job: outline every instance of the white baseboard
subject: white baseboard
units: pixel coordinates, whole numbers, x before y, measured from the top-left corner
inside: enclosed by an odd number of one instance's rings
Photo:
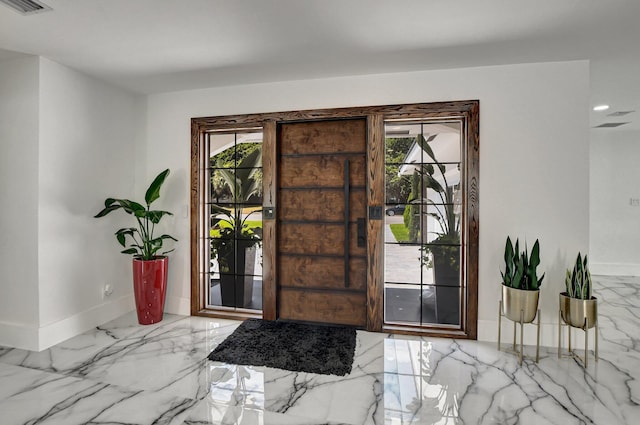
[[[68,339],[78,335],[123,315],[135,309],[133,295],[129,294],[118,299],[101,304],[57,322],[46,325],[39,328],[39,336],[38,351],[41,351]]]
[[[590,270],[592,275],[619,276],[640,276],[640,264],[628,263],[593,263],[593,261],[590,265]]]
[[[38,351],[38,337],[39,337],[37,324],[30,326],[26,325],[0,322],[0,346],[24,349],[34,351]]]
[[[164,310],[166,314],[167,313],[188,316],[191,314],[191,302],[190,298],[179,297],[171,296],[167,295],[165,302],[165,306]]]
[[[136,309],[133,294],[129,294],[118,299],[101,304],[90,309],[54,323],[49,324],[42,327],[0,322],[0,346],[24,349],[32,351],[41,351],[68,339],[83,333],[95,327],[110,321]],[[165,312],[180,315],[190,315],[191,302],[189,298],[167,296],[165,303]]]
[[[62,320],[41,327],[9,323],[0,323],[0,345],[14,348],[18,348],[33,351],[41,351],[70,338],[85,332],[95,327],[103,324],[135,309],[133,294],[101,304]]]

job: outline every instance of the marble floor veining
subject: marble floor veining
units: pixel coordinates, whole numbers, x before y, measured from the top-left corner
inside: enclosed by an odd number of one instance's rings
[[[600,330],[600,359],[585,369],[572,357],[558,358],[556,348],[542,349],[539,364],[526,357],[521,367],[515,355],[498,351],[493,343],[358,332],[353,372],[344,377],[299,373],[262,367],[237,366],[207,361],[206,355],[239,325],[237,321],[168,315],[157,325],[139,326],[132,313],[39,353],[0,347],[0,425],[153,424],[244,424],[249,425],[394,424],[559,424],[637,424],[640,419],[640,278],[597,277],[594,291],[599,298]]]

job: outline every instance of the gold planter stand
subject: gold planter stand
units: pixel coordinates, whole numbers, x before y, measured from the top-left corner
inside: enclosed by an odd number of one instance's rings
[[[537,309],[539,296],[539,291],[529,291],[512,288],[503,285],[502,298],[499,304],[498,327],[498,351],[501,347],[501,324],[503,316],[514,322],[513,341],[513,351],[519,355],[519,363],[521,366],[523,359],[523,344],[524,324],[533,322],[537,316],[537,323],[534,323],[537,327],[536,356],[536,364],[539,360],[540,330],[540,310]],[[517,323],[520,323],[520,350],[516,349],[516,337]]]
[[[588,343],[589,329],[595,328],[595,346],[594,353],[595,361],[598,362],[598,335],[597,304],[597,298],[593,297],[588,300],[577,299],[569,297],[566,292],[559,293],[558,340],[558,357],[561,358],[562,344],[562,327],[568,327],[568,348],[569,354],[579,359],[583,364],[585,368],[588,366]],[[571,328],[583,329],[585,336],[585,353],[583,358],[572,350],[571,339]]]

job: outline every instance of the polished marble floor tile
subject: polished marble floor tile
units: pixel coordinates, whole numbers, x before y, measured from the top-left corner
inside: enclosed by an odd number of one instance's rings
[[[0,413],[0,424],[31,424],[54,425],[85,424],[161,424],[182,423],[188,412],[195,404],[194,400],[177,397],[162,393],[129,389],[85,379],[80,379],[32,369],[0,363]]]
[[[162,424],[175,425],[234,424],[255,425],[384,424],[393,425],[426,424],[521,424],[570,424],[635,425],[640,417],[640,278],[595,277],[600,314],[600,359],[585,370],[577,360],[569,356],[558,358],[556,348],[542,349],[538,365],[528,357],[520,367],[516,355],[496,350],[495,343],[381,334],[358,331],[353,371],[345,377],[293,372],[269,368],[225,364],[206,360],[206,356],[239,325],[236,321],[167,315],[161,323],[139,327],[134,312],[40,353],[0,347],[0,425],[63,424]]]

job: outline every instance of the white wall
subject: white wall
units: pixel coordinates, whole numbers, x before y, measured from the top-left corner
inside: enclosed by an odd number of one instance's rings
[[[119,247],[112,233],[127,222],[115,216],[98,220],[93,218],[108,196],[131,197],[134,193],[138,153],[144,137],[145,100],[44,58],[30,58],[0,62],[0,177],[0,197],[3,201],[0,230],[3,237],[0,259],[0,345],[41,350],[121,315],[133,309],[131,259],[119,254]],[[112,296],[103,299],[102,290],[108,282],[114,289]]]
[[[591,134],[590,179],[590,194],[591,198],[590,217],[591,238],[590,243],[590,256],[592,273],[614,275],[640,275],[640,191],[640,168],[637,163],[640,156],[640,131],[592,129]]]
[[[189,203],[190,117],[323,108],[476,99],[480,100],[480,254],[479,279],[479,339],[494,341],[497,337],[497,311],[500,294],[500,272],[505,236],[519,237],[531,244],[538,237],[541,244],[542,270],[547,272],[541,298],[544,344],[554,346],[557,335],[557,294],[562,290],[564,271],[578,251],[587,252],[589,245],[589,134],[588,130],[589,80],[588,61],[575,61],[416,72],[288,82],[218,88],[153,95],[148,98],[147,143],[147,181],[164,167],[171,167],[172,173],[165,192],[164,207],[178,214],[168,230],[181,240],[171,255],[167,311],[189,315],[190,280],[189,221],[186,213]],[[532,330],[524,332],[529,343],[536,339]]]
[[[37,254],[38,223],[37,216],[38,186],[38,82],[39,64],[37,56],[0,61],[0,198],[3,202],[0,217],[0,344],[29,348],[21,342],[26,333],[32,341],[37,337],[38,309],[38,285]]]
[[[118,253],[121,249],[113,234],[118,228],[134,224],[131,218],[113,215],[99,220],[92,217],[103,207],[104,199],[108,197],[134,198],[136,156],[138,128],[144,120],[144,101],[129,93],[42,57],[40,77],[40,153],[38,234],[39,272],[40,349],[47,347],[114,318],[133,308],[132,295],[131,258]],[[103,299],[104,284],[113,285],[113,294]]]

